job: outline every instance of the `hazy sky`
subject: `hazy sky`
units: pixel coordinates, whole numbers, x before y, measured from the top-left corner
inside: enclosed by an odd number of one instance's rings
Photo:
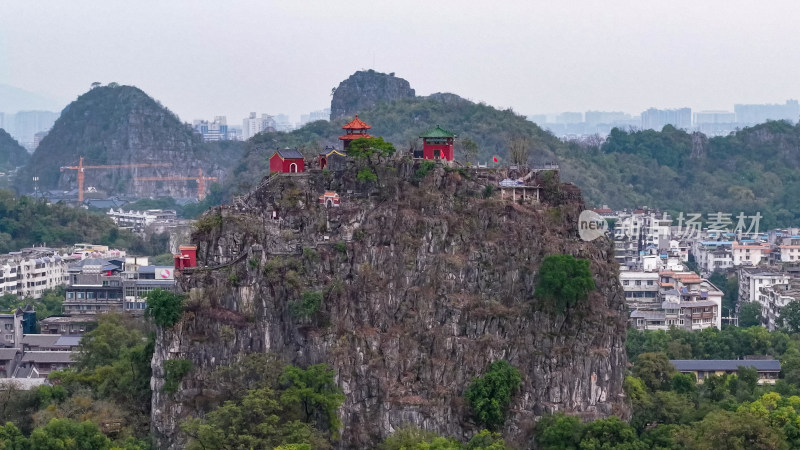
[[[0,82],[55,98],[66,104],[88,89],[93,81],[137,85],[187,121],[224,114],[235,125],[250,111],[291,114],[297,121],[299,114],[329,106],[331,89],[356,70],[368,68],[395,73],[408,80],[420,96],[443,90],[526,114],[563,111],[616,110],[637,113],[651,106],[732,110],[734,103],[778,103],[800,96],[800,35],[797,31],[800,4],[797,0],[765,1],[508,1],[332,1],[215,1],[3,0],[0,4]]]

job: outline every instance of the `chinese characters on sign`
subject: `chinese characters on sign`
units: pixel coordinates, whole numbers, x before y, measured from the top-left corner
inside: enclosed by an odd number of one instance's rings
[[[725,233],[735,233],[737,240],[741,240],[743,236],[752,236],[758,234],[759,226],[762,217],[759,211],[750,216],[741,211],[736,217],[729,213],[716,212],[707,214],[707,219],[704,223],[701,213],[686,213],[680,212],[676,220],[676,227],[672,231],[672,236],[681,239],[691,239],[699,237],[701,232],[704,228],[710,233],[720,234]],[[616,238],[621,239],[639,235],[643,224],[635,220],[629,220],[617,225]]]

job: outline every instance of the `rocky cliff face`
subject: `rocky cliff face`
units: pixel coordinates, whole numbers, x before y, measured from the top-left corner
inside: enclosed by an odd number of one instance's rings
[[[380,73],[373,70],[356,72],[344,81],[335,89],[331,103],[331,121],[346,117],[350,117],[360,112],[374,107],[380,102],[389,102],[395,100],[415,97],[415,91],[410,86],[409,82],[401,78],[395,77],[393,73],[389,74]]]
[[[380,187],[358,183],[351,174],[312,173],[275,176],[230,207],[221,207],[206,213],[194,235],[202,267],[185,273],[179,282],[190,297],[188,310],[174,328],[160,331],[153,363],[153,427],[162,448],[181,448],[185,441],[178,424],[188,416],[202,414],[203,381],[216,366],[232,363],[248,352],[274,352],[290,363],[303,366],[325,361],[335,369],[346,399],[339,412],[344,426],[338,448],[370,448],[398,427],[410,424],[465,439],[478,431],[462,395],[473,378],[482,375],[490,362],[504,358],[523,372],[523,387],[514,398],[504,432],[506,439],[522,448],[529,446],[533,423],[540,414],[558,410],[588,418],[628,414],[621,394],[625,367],[623,297],[609,241],[584,242],[577,238],[576,220],[583,207],[579,189],[546,177],[541,203],[520,205],[488,189],[506,174],[436,169],[422,178],[410,161],[378,168]],[[545,310],[533,296],[538,268],[544,256],[563,253],[589,259],[597,287],[586,303],[561,316]],[[162,392],[165,359],[189,358],[195,366],[175,395]],[[309,290],[324,293],[321,310],[309,318],[294,318],[289,305]],[[327,189],[342,194],[342,207],[323,207],[316,199]]]
[[[59,167],[77,165],[80,156],[85,157],[84,165],[112,165],[162,163],[171,163],[169,167],[95,169],[85,170],[85,185],[112,194],[126,194],[142,197],[154,196],[197,197],[197,184],[193,181],[134,181],[134,177],[156,177],[197,176],[200,168],[206,176],[224,177],[224,169],[238,159],[241,149],[229,148],[227,155],[215,144],[204,144],[188,125],[181,123],[178,117],[139,89],[131,86],[109,85],[92,89],[66,107],[52,129],[37,148],[28,164],[17,179],[24,191],[30,190],[31,176],[39,176],[39,187],[45,189],[73,189],[77,187],[77,171],[71,170],[61,172]]]

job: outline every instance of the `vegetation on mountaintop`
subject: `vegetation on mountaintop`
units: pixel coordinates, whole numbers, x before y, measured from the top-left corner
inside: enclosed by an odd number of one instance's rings
[[[402,153],[422,144],[417,135],[430,127],[440,125],[457,133],[456,158],[462,161],[489,162],[495,155],[510,165],[513,143],[525,142],[525,153],[521,158],[535,164],[557,161],[560,165],[561,179],[579,185],[588,203],[598,206],[604,204],[621,209],[645,205],[674,212],[699,213],[726,212],[736,216],[740,211],[752,216],[756,212],[762,213],[761,227],[795,224],[800,217],[800,198],[793,194],[800,188],[800,157],[795,150],[800,146],[800,126],[781,121],[770,122],[741,130],[729,136],[708,138],[700,133],[690,133],[667,126],[661,131],[648,130],[629,132],[615,128],[605,141],[598,139],[564,142],[511,110],[499,110],[484,104],[477,104],[451,94],[435,94],[430,96],[381,103],[372,109],[360,112],[359,117],[372,126],[370,132],[392,142]],[[268,171],[268,158],[275,148],[297,147],[308,156],[315,156],[328,144],[340,149],[343,120],[335,122],[316,121],[290,133],[262,133],[247,141],[245,155],[234,171],[237,185],[225,187],[227,193],[251,189]]]
[[[137,163],[171,162],[176,169],[181,165],[196,169],[198,160],[206,170],[212,163],[226,168],[241,156],[242,144],[234,141],[204,143],[188,124],[182,123],[177,116],[138,88],[110,83],[109,85],[96,87],[81,95],[66,107],[50,131],[34,152],[28,165],[21,171],[15,182],[24,193],[32,189],[32,176],[38,176],[40,189],[55,189],[61,176],[60,167],[76,164],[82,155],[85,165],[111,165]],[[125,192],[132,181],[135,172],[126,168],[87,172],[87,183],[112,194]],[[136,169],[139,176],[151,174],[145,169]]]
[[[773,121],[747,128],[728,136],[708,138],[698,133],[690,133],[667,126],[661,131],[646,130],[631,132],[614,129],[601,146],[580,146],[574,143],[560,150],[562,178],[573,181],[581,187],[585,196],[597,203],[604,203],[617,208],[645,205],[675,212],[706,214],[716,212],[730,213],[735,225],[737,213],[752,215],[759,211],[763,217],[760,228],[796,225],[800,215],[800,198],[794,194],[800,187],[800,154],[796,151],[800,144],[800,125],[792,125],[784,121]]]

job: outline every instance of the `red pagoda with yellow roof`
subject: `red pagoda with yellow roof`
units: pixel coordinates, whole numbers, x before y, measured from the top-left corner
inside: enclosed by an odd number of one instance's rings
[[[359,119],[359,118],[357,113],[353,120],[342,127],[346,133],[338,138],[343,141],[343,149],[346,151],[351,141],[360,138],[368,138],[372,137],[366,131],[372,127]]]

